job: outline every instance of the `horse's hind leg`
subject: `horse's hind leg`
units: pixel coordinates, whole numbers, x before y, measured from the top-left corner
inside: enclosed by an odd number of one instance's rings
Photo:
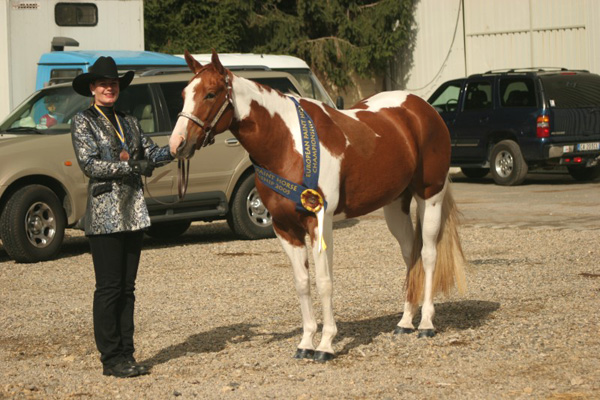
[[[413,266],[411,262],[411,256],[414,238],[414,229],[410,214],[410,203],[413,196],[407,191],[398,199],[392,203],[384,207],[384,214],[388,228],[399,243],[404,261],[406,265],[407,271]],[[401,319],[396,328],[394,333],[409,333],[414,332],[414,327],[412,321],[418,305],[406,301],[404,305],[404,311]]]
[[[423,245],[421,251],[421,255],[425,279],[424,286],[424,295],[421,313],[421,320],[418,327],[419,331],[419,337],[431,337],[435,335],[433,320],[435,313],[433,301],[433,278],[435,270],[437,258],[437,243],[442,221],[442,208],[446,187],[442,191],[426,200],[416,197],[417,201],[419,218],[422,225],[422,237]]]
[[[303,324],[303,335],[294,357],[299,359],[306,358],[312,359],[314,355],[314,348],[313,339],[317,329],[317,325],[313,309],[310,291],[310,282],[308,258],[308,253],[305,245],[294,245],[278,234],[277,235],[283,247],[291,262],[293,270],[295,286],[299,299],[301,309]]]

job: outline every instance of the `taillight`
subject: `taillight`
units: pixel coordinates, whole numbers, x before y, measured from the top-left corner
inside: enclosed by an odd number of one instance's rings
[[[536,132],[536,136],[539,138],[545,138],[550,136],[550,120],[548,115],[540,115],[537,119]]]

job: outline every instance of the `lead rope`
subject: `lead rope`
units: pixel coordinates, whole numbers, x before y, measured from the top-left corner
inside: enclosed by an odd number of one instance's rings
[[[189,159],[185,160],[178,159],[178,201],[181,201],[184,197],[187,191],[188,184],[189,178]]]
[[[178,203],[182,201],[187,191],[188,184],[189,178],[189,159],[184,161],[180,159],[178,161],[178,199],[173,202],[168,203],[160,201],[152,195],[149,189],[147,181],[147,177],[144,177],[144,185],[145,189],[148,194],[149,198],[158,203],[162,205],[173,205]]]

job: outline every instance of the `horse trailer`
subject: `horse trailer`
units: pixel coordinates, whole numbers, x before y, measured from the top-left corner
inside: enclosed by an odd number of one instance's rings
[[[36,74],[39,60],[43,53],[63,50],[65,46],[78,46],[78,50],[144,50],[144,33],[143,0],[109,0],[80,2],[53,0],[7,0],[0,3],[0,71],[0,119],[2,119],[36,89]],[[68,38],[77,38],[76,42]]]

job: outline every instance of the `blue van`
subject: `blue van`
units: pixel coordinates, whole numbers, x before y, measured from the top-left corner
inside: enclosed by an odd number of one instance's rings
[[[79,51],[55,51],[42,54],[38,63],[36,78],[36,85],[35,89],[39,90],[45,87],[53,84],[66,82],[70,81],[80,74],[88,72],[88,68],[101,56],[111,56],[121,70],[125,71],[134,70],[138,75],[148,70],[178,67],[187,71],[187,67],[186,62],[182,58],[167,54],[145,51],[111,50],[100,51],[100,50],[83,50]]]

